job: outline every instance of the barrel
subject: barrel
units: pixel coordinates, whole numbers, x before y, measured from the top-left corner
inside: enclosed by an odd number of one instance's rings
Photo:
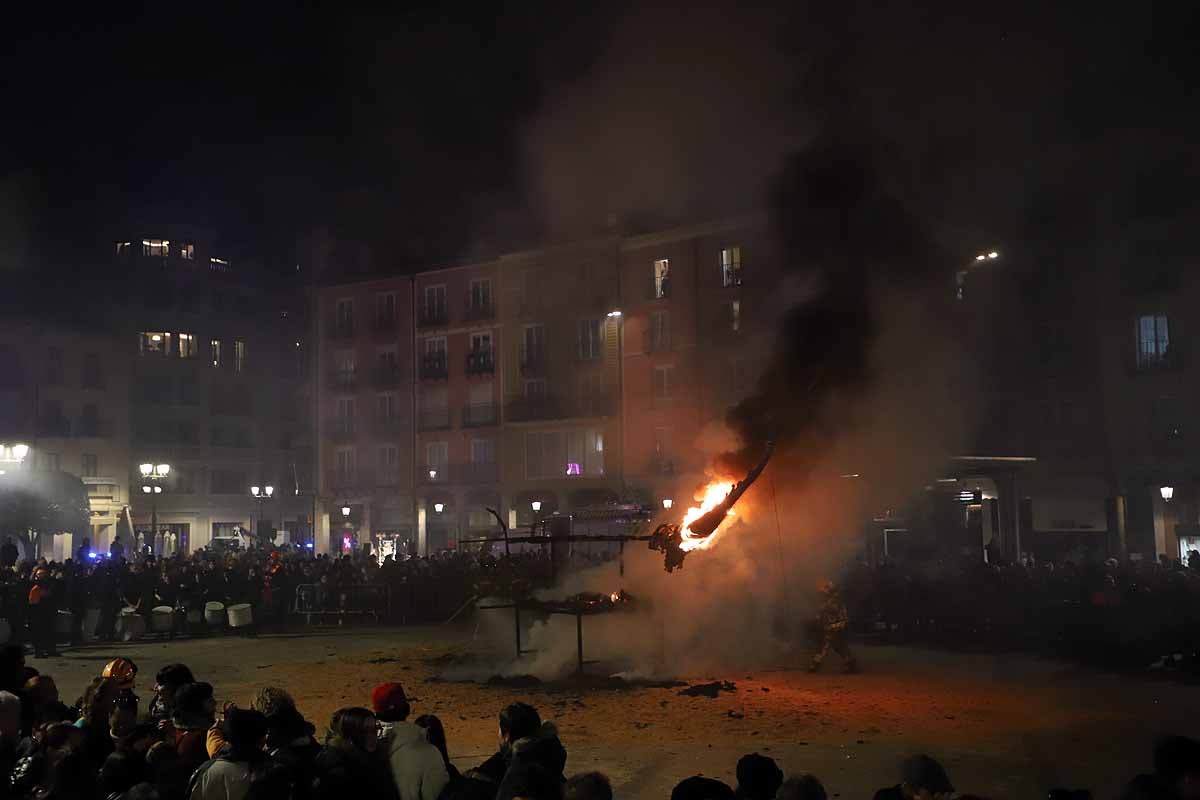
[[[151,631],[157,633],[168,633],[172,631],[174,623],[174,609],[169,606],[159,606],[152,609],[151,620]]]
[[[116,635],[119,640],[126,642],[135,640],[142,637],[146,630],[146,623],[142,616],[132,610],[127,609],[119,615],[116,625]]]
[[[211,625],[220,626],[224,624],[226,612],[224,604],[214,601],[210,601],[205,604],[205,621]]]
[[[228,615],[229,625],[234,628],[243,627],[251,625],[253,621],[252,608],[250,604],[243,603],[229,606],[228,611]]]

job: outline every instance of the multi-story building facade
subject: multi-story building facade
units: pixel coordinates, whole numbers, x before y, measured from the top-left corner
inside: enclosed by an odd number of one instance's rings
[[[114,264],[129,292],[112,297],[112,324],[131,363],[129,382],[131,458],[127,466],[134,526],[140,542],[154,536],[156,549],[190,551],[241,531],[281,529],[298,541],[311,535],[311,500],[303,494],[311,472],[310,415],[307,411],[307,332],[301,291],[293,287],[280,291],[256,283],[253,270],[235,263],[184,229],[158,233],[165,238],[143,238],[115,243]],[[162,493],[142,493],[141,464],[168,464],[171,472],[159,482]],[[253,498],[250,487],[271,485],[275,491],[268,501]],[[158,531],[149,530],[156,518]]]
[[[317,512],[320,518],[317,550],[338,552],[355,546],[372,531],[409,541],[417,535],[413,498],[413,459],[414,385],[412,279],[406,277],[322,288],[317,294],[317,315],[321,329],[316,346],[319,382],[317,410],[319,475]]]

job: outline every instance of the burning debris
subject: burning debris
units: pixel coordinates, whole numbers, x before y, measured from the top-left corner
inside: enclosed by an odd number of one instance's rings
[[[733,506],[762,472],[773,454],[774,443],[768,441],[762,458],[741,481],[734,484],[715,482],[708,484],[699,506],[689,508],[681,524],[667,523],[659,525],[651,536],[648,547],[664,553],[664,569],[669,572],[682,567],[686,554],[692,550],[709,548],[715,541],[715,534],[727,517],[734,515]]]

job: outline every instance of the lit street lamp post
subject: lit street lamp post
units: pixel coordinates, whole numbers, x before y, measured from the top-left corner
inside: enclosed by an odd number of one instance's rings
[[[158,530],[157,509],[157,498],[163,491],[162,481],[169,475],[170,465],[166,463],[155,464],[143,463],[139,468],[143,481],[141,488],[143,493],[150,496],[152,504],[152,512],[150,544],[152,553],[157,539]]]
[[[274,487],[269,484],[264,487],[254,486],[250,486],[250,493],[255,500],[259,511],[257,529],[253,525],[253,518],[252,521],[252,531],[257,541],[262,538],[261,526],[263,519],[262,504],[273,496],[274,491]]]

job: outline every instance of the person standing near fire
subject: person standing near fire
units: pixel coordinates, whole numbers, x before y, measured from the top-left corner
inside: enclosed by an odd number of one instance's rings
[[[809,672],[817,672],[831,649],[836,652],[843,662],[843,670],[848,673],[857,671],[857,663],[850,651],[848,641],[848,632],[849,616],[846,606],[834,584],[826,580],[818,584],[818,591],[822,597],[822,603],[818,615],[822,638],[820,647],[814,656],[809,668]]]

